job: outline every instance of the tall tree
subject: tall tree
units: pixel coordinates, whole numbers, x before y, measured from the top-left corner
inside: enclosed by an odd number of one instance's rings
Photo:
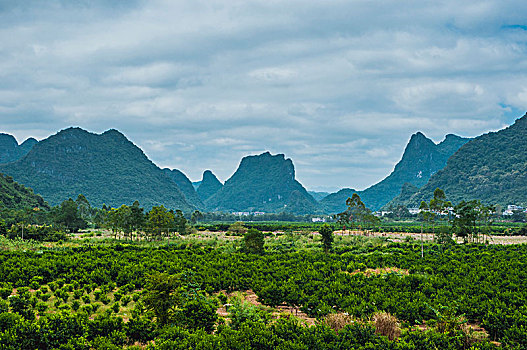
[[[326,254],[331,250],[334,238],[333,233],[333,229],[329,225],[325,223],[320,227],[319,232],[321,236],[323,248]]]
[[[446,200],[446,196],[444,191],[440,188],[436,188],[434,192],[434,197],[430,200],[429,209],[435,214],[432,218],[432,227],[434,235],[435,233],[435,218],[438,217],[441,219],[448,216],[449,207],[453,206],[451,202]],[[450,231],[438,230],[436,237],[438,241],[444,243],[451,240],[451,235]]]
[[[247,231],[247,232],[244,236],[242,243],[242,250],[247,253],[256,254],[263,254],[264,250],[264,236],[262,232],[256,229],[252,228]]]
[[[363,228],[364,224],[376,225],[379,221],[379,219],[373,215],[369,209],[365,205],[358,194],[354,193],[351,197],[346,200],[347,209],[343,212],[336,215],[339,224],[343,226],[348,228],[352,228],[356,227],[360,230]]]
[[[491,223],[490,218],[494,207],[484,205],[478,200],[473,200],[468,202],[462,201],[453,209],[455,214],[451,222],[453,231],[455,232],[456,236],[463,238],[464,242],[476,242],[479,240],[480,230],[483,234]]]
[[[175,217],[175,228],[178,233],[182,235],[185,235],[189,233],[189,229],[187,221],[183,214],[184,213],[180,210],[176,210]]]
[[[183,299],[182,292],[183,291],[181,281],[178,275],[171,275],[164,273],[155,272],[147,277],[143,301],[146,307],[153,312],[157,319],[157,322],[165,326],[171,319],[177,306],[181,304]]]
[[[130,208],[131,222],[131,224],[134,232],[135,230],[136,232],[144,227],[146,220],[146,218],[144,212],[144,208],[140,207],[140,205],[138,201],[136,199]]]
[[[75,201],[77,205],[78,209],[79,215],[82,219],[87,220],[91,217],[91,208],[90,204],[87,199],[83,194],[79,194],[76,200]]]
[[[174,213],[168,210],[162,205],[160,206],[154,206],[147,215],[147,227],[150,237],[161,238],[163,233],[169,234],[170,229],[174,227],[175,219]]]
[[[59,206],[54,208],[53,213],[55,223],[62,226],[68,230],[72,233],[87,227],[87,222],[80,216],[76,202],[71,199],[63,201]]]

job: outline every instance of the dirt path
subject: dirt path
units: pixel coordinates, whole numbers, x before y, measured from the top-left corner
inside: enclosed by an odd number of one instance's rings
[[[275,308],[268,307],[259,302],[256,294],[251,290],[246,290],[248,291],[240,292],[226,293],[225,291],[219,292],[226,295],[230,298],[239,297],[243,300],[255,306],[265,308],[271,311],[272,317],[273,319],[277,319],[284,316],[293,315],[303,321],[307,326],[311,326],[315,324],[316,320],[315,318],[312,318],[303,312],[298,307],[294,308],[286,305],[280,305]],[[217,310],[218,315],[228,318],[229,314],[224,305]]]

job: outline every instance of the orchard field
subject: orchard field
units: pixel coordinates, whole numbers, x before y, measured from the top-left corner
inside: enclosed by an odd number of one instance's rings
[[[50,244],[1,239],[0,267],[0,348],[5,349],[275,349],[460,349],[527,349],[527,245],[450,244],[444,245],[426,242],[422,259],[420,242],[413,239],[393,243],[382,237],[335,236],[331,251],[324,253],[317,234],[266,235],[263,253],[255,254],[243,249],[244,239],[220,236],[210,232],[208,237],[194,238],[188,237],[159,242],[100,240],[90,237]],[[257,295],[257,304],[244,299],[248,291]],[[307,324],[305,317],[315,321]]]

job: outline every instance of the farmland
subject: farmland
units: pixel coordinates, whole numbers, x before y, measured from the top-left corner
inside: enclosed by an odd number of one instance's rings
[[[362,235],[335,235],[331,252],[324,253],[318,234],[311,230],[281,233],[266,233],[262,254],[252,254],[243,251],[244,238],[237,234],[209,231],[158,241],[113,239],[110,232],[93,230],[78,234],[72,239],[62,242],[44,243],[2,239],[0,274],[1,286],[0,345],[7,349],[27,349],[150,348],[154,349],[189,348],[220,349],[342,349],[346,348],[433,349],[489,349],[498,347],[525,349],[525,330],[527,326],[526,245],[476,244],[439,244],[425,240],[423,259],[418,236],[401,235],[401,240],[380,234]],[[380,325],[382,315],[393,317],[390,334]]]

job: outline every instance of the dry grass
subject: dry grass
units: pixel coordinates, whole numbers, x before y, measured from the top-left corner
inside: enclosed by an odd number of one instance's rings
[[[349,314],[345,313],[333,313],[326,316],[325,316],[322,323],[327,325],[329,327],[335,331],[338,331],[344,328],[345,326],[354,322],[352,317]]]
[[[352,275],[359,274],[363,274],[367,277],[370,277],[374,275],[380,275],[385,274],[394,273],[402,275],[409,275],[409,270],[395,267],[379,267],[381,268],[377,268],[373,269],[369,268],[363,271],[359,270],[356,270],[348,273]]]
[[[375,329],[375,333],[388,337],[391,341],[399,337],[401,333],[400,325],[396,317],[387,312],[376,312],[373,317],[373,321]]]

